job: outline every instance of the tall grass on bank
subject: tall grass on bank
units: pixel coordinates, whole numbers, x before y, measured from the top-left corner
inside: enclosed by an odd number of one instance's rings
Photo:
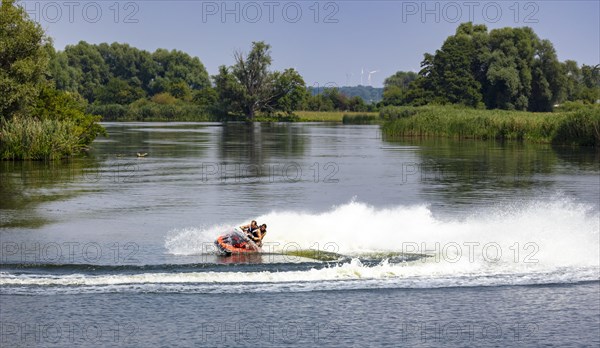
[[[378,113],[374,112],[356,112],[334,111],[295,111],[294,114],[299,116],[299,122],[343,122],[344,118],[348,119],[359,116],[365,116],[365,115],[378,117]]]
[[[100,105],[92,104],[88,106],[87,112],[92,114],[101,115],[104,121],[179,121],[184,122],[191,121],[198,122],[215,121],[217,118],[211,115],[207,108],[189,103],[181,102],[170,104],[160,104],[144,100],[140,102],[135,102],[129,105],[112,104]]]
[[[460,139],[482,139],[513,140],[570,145],[600,146],[600,107],[589,107],[575,111],[550,113],[534,113],[518,111],[468,109],[455,106],[425,106],[423,107],[388,107],[381,111],[380,116],[386,121],[382,129],[384,135],[392,137],[406,136],[419,137],[444,137]]]
[[[376,114],[362,113],[364,114],[343,114],[342,124],[364,125],[371,124],[375,124],[379,123],[380,119]]]
[[[0,124],[0,158],[4,160],[12,160],[16,159],[25,160],[41,160],[46,159],[53,160],[70,156],[81,151],[84,146],[77,134],[75,122],[61,120],[63,121],[47,119],[41,120],[30,118],[15,118],[8,120],[3,118]]]

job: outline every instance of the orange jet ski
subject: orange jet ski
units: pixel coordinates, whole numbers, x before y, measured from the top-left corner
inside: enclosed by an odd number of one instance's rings
[[[238,230],[235,230],[229,233],[218,237],[215,244],[220,252],[225,255],[230,255],[233,253],[257,253],[261,251],[260,247],[257,246],[245,233]]]

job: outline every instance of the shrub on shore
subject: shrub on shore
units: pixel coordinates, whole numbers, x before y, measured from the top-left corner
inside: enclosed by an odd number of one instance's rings
[[[50,119],[39,120],[34,118],[26,118],[16,117],[10,120],[3,119],[0,124],[1,158],[5,160],[12,160],[16,159],[29,160],[39,160],[48,159],[52,160],[70,156],[81,151],[84,146],[80,141],[75,130],[76,126],[73,121],[62,121]]]

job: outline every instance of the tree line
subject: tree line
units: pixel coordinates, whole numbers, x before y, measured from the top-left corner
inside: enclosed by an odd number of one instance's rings
[[[404,105],[419,106],[429,104],[460,104],[477,108],[519,110],[538,112],[551,111],[555,105],[568,101],[578,101],[589,104],[596,103],[600,98],[600,65],[593,66],[583,65],[579,67],[575,61],[569,60],[562,62],[558,60],[555,49],[549,40],[541,40],[530,27],[516,28],[508,27],[489,31],[485,25],[475,25],[469,22],[459,25],[454,35],[448,37],[435,54],[426,53],[421,64],[421,69],[418,74],[410,72],[399,72],[385,80],[383,105]]]
[[[551,41],[540,39],[531,28],[504,28],[488,31],[487,26],[462,23],[457,29],[455,34],[448,37],[434,54],[425,53],[419,73],[399,71],[385,80],[382,102],[371,103],[377,91],[306,87],[303,78],[292,68],[280,72],[268,70],[272,62],[270,46],[264,42],[253,42],[250,53],[234,52],[234,65],[220,67],[216,75],[210,76],[199,59],[181,51],[160,49],[152,53],[119,43],[92,45],[83,41],[60,52],[51,52],[50,75],[57,89],[78,93],[90,103],[89,111],[116,119],[126,113],[135,114],[138,119],[149,119],[148,115],[174,115],[182,113],[230,116],[237,115],[251,119],[257,114],[291,114],[296,110],[327,111],[373,111],[384,105],[460,104],[476,108],[536,111],[551,111],[555,105],[568,101],[579,101],[592,104],[600,98],[600,66],[579,65],[574,61],[559,62]]]
[[[291,114],[297,110],[326,111],[366,111],[374,109],[362,97],[349,94],[365,92],[351,89],[349,93],[344,93],[345,89],[325,88],[317,94],[311,87],[307,88],[303,79],[295,69],[287,69],[281,72],[268,70],[272,62],[271,46],[263,42],[253,42],[250,53],[234,52],[234,65],[220,67],[217,74],[210,77],[200,60],[181,51],[160,49],[150,52],[119,43],[93,45],[81,40],[78,44],[67,46],[64,51],[51,51],[50,77],[55,83],[57,89],[77,93],[85,98],[89,104],[89,110],[110,119],[118,119],[132,113],[140,119],[147,119],[153,116],[180,113],[222,115],[243,115],[252,119],[257,113],[266,114],[284,113]]]

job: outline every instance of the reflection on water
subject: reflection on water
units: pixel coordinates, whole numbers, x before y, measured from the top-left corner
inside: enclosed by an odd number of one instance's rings
[[[0,208],[2,212],[0,220],[0,227],[39,227],[52,220],[47,217],[38,214],[37,207],[41,204],[55,201],[71,199],[78,195],[96,191],[94,189],[90,191],[83,189],[73,189],[69,184],[89,180],[91,172],[94,177],[98,163],[88,157],[66,161],[49,162],[35,161],[0,161]]]
[[[424,196],[442,195],[446,204],[472,204],[478,201],[501,199],[517,200],[538,195],[542,196],[568,192],[573,180],[585,184],[589,184],[590,191],[572,191],[580,198],[586,197],[588,201],[595,202],[600,184],[598,176],[598,157],[600,153],[596,149],[584,148],[559,148],[546,144],[527,144],[518,142],[476,141],[463,140],[407,138],[403,139],[386,139],[386,143],[414,147],[420,159],[414,163],[403,164],[403,173],[407,181],[414,180],[421,183]],[[578,175],[565,180],[565,176]]]

